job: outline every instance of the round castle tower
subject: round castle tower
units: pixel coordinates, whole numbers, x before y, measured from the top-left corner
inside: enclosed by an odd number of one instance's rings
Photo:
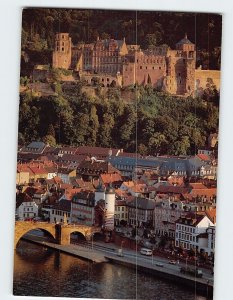
[[[95,206],[99,200],[105,200],[105,189],[101,183],[100,182],[96,188],[95,193]]]
[[[105,193],[105,228],[108,230],[113,230],[114,228],[114,222],[115,204],[115,191],[111,184],[106,190]]]

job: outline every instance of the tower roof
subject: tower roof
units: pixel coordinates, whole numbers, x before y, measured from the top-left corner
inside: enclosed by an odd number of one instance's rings
[[[187,37],[187,34],[185,34],[184,38],[179,41],[176,45],[190,44],[194,45],[193,44]]]
[[[99,183],[97,187],[96,186],[96,191],[99,192],[104,192],[105,189],[104,188],[102,184],[103,183]]]
[[[110,183],[108,187],[106,189],[106,194],[110,194],[115,193],[115,189],[113,187],[111,183]]]

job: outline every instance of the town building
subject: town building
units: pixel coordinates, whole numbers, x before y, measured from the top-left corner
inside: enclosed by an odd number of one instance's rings
[[[125,200],[116,200],[115,207],[115,213],[114,217],[115,221],[115,225],[126,225],[128,222],[128,208],[127,204]]]
[[[74,195],[71,201],[71,221],[72,223],[83,224],[91,226],[94,224],[94,217],[95,197],[95,193],[91,191],[82,191]]]
[[[38,206],[32,198],[28,194],[24,193],[20,193],[16,195],[16,219],[21,220],[27,220],[32,219],[38,216]]]
[[[204,214],[190,213],[183,217],[183,216],[178,219],[176,223],[175,240],[175,246],[183,248],[184,250],[188,250],[193,249],[194,251],[198,251],[200,252],[204,250],[205,251],[206,246],[207,236],[206,232],[209,227],[214,225],[208,217]]]
[[[140,226],[138,227],[145,226],[153,226],[154,211],[156,203],[155,200],[137,197],[135,197],[132,201],[128,202],[128,224],[134,226]]]
[[[46,212],[49,213],[49,217],[50,223],[63,223],[64,221],[70,223],[71,223],[71,201],[67,200],[60,200],[59,202],[55,204],[49,209],[45,209]]]
[[[154,217],[153,219],[154,223],[155,233],[160,236],[166,236],[171,238],[175,238],[176,222],[179,218],[185,214],[185,206],[183,202],[179,200],[177,200],[174,196],[172,197],[168,197],[166,196],[162,198],[156,197],[156,203],[154,211]]]

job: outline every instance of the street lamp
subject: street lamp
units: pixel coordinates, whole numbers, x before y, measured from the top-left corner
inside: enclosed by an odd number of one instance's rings
[[[152,266],[153,264],[153,258],[154,246],[152,249]]]
[[[187,270],[187,263],[188,257],[186,257],[186,272]]]

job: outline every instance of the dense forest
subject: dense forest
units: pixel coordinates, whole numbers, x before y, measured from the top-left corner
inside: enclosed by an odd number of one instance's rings
[[[207,94],[208,102],[202,99],[184,98],[173,97],[154,90],[149,86],[145,87],[132,87],[135,91],[135,101],[128,103],[122,100],[120,96],[120,90],[116,88],[109,88],[106,96],[99,95],[95,97],[88,97],[86,93],[82,91],[82,82],[61,88],[58,96],[40,97],[35,97],[28,93],[21,95],[19,119],[19,145],[35,140],[42,140],[52,145],[60,144],[75,145],[85,145],[122,148],[126,151],[137,151],[143,155],[170,154],[179,155],[194,154],[198,147],[206,145],[206,138],[210,133],[218,131],[218,96],[214,94]]]
[[[191,41],[196,44],[198,54],[197,65],[201,65],[207,69],[219,69],[221,57],[221,28],[222,16],[217,14],[191,13],[182,13],[143,11],[90,10],[68,9],[55,9],[29,8],[23,10],[22,27],[22,50],[27,50],[35,63],[51,63],[51,54],[54,44],[54,37],[57,32],[69,32],[72,38],[73,43],[84,42],[93,42],[98,36],[103,39],[110,38],[121,39],[125,36],[127,44],[140,44],[143,50],[149,46],[165,44],[173,48],[178,41],[183,38],[186,32]]]

